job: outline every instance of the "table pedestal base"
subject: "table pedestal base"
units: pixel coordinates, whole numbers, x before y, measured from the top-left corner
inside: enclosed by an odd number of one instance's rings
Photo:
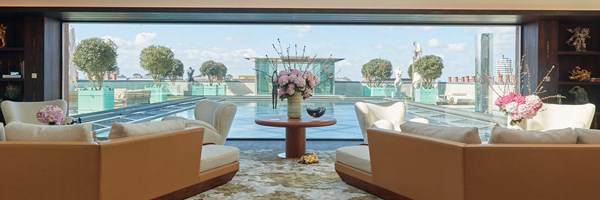
[[[287,127],[286,130],[286,153],[284,154],[285,158],[299,158],[305,154],[306,148],[306,129],[303,127]]]

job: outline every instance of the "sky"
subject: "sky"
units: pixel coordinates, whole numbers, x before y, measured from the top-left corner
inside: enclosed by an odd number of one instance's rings
[[[182,60],[186,70],[190,66],[198,71],[203,62],[211,60],[225,64],[229,73],[235,78],[241,75],[254,75],[254,63],[245,58],[252,57],[277,57],[276,51],[271,46],[279,39],[284,47],[297,45],[301,47],[306,46],[308,56],[343,58],[343,60],[336,63],[337,78],[346,77],[354,81],[361,80],[361,67],[371,59],[380,58],[391,61],[394,69],[400,68],[404,71],[403,78],[408,78],[407,71],[412,60],[413,42],[419,43],[422,48],[422,55],[439,55],[445,63],[440,80],[445,81],[447,76],[470,76],[475,74],[476,40],[480,33],[493,33],[494,61],[503,55],[511,59],[514,67],[516,26],[437,26],[393,25],[282,25],[218,24],[165,24],[105,23],[69,23],[75,30],[76,42],[93,37],[107,38],[115,41],[118,46],[118,55],[117,62],[121,74],[130,77],[135,73],[146,74],[147,72],[140,67],[139,56],[142,49],[150,45],[163,45],[172,49],[176,58]]]

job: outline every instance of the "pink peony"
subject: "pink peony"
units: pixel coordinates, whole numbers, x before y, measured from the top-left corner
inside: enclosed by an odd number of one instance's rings
[[[60,107],[53,105],[47,105],[41,108],[41,110],[37,112],[36,117],[39,121],[46,123],[53,122],[60,122],[65,118],[65,114]]]

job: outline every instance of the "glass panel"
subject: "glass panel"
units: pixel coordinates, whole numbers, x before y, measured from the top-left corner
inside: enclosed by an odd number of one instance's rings
[[[285,115],[285,101],[278,100],[280,107],[274,110],[271,102],[273,71],[283,69],[284,64],[305,64],[293,58],[314,58],[312,73],[320,74],[321,83],[314,91],[314,97],[305,101],[304,107],[327,107],[327,113],[339,119],[348,120],[330,129],[315,129],[332,132],[332,134],[308,134],[311,138],[362,138],[352,104],[358,101],[402,101],[408,104],[408,119],[421,117],[429,119],[430,123],[451,126],[477,126],[486,134],[492,121],[503,124],[506,118],[493,103],[499,94],[514,90],[519,54],[519,26],[455,26],[381,25],[328,25],[214,24],[168,24],[70,23],[65,25],[65,40],[72,41],[65,49],[66,66],[70,66],[70,93],[70,115],[86,116],[106,110],[129,108],[136,106],[152,108],[157,103],[168,101],[179,101],[186,98],[222,98],[237,103],[240,109],[254,114],[247,116],[236,115],[236,123],[241,126],[233,128],[229,136],[233,138],[258,137],[271,137],[267,135],[253,134],[245,128],[256,126],[251,119],[257,116],[270,114]],[[106,101],[95,101],[95,97],[82,96],[91,82],[83,71],[75,69],[76,64],[72,61],[74,52],[82,41],[94,37],[113,40],[117,47],[117,71],[105,74],[104,86],[114,92]],[[142,68],[140,62],[141,51],[152,45],[162,45],[172,50],[175,58],[182,61],[185,71],[172,80],[165,77],[160,88],[155,88],[150,72]],[[409,72],[416,61],[431,55],[438,56],[443,62],[444,68],[434,78],[423,76],[421,84]],[[201,65],[207,61],[213,61],[225,65],[228,72],[224,75],[214,75],[212,84],[202,72]],[[175,108],[173,112],[162,110],[156,118],[150,113],[136,115],[139,121],[152,120],[166,115],[175,115],[193,118],[192,112]],[[388,60],[391,65],[363,74],[363,68],[374,59]],[[424,88],[414,88],[418,85],[431,86]],[[343,130],[342,126],[350,126],[350,130]],[[284,137],[280,133],[273,137]]]

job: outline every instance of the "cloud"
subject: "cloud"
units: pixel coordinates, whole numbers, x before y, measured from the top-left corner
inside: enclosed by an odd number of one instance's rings
[[[312,27],[309,25],[297,25],[293,26],[286,26],[282,27],[282,29],[291,31],[295,33],[297,37],[302,37],[307,33],[311,31]]]
[[[453,44],[447,44],[447,49],[445,50],[450,51],[461,52],[465,50],[465,44],[463,43],[455,43]]]
[[[377,44],[372,48],[379,49],[383,49],[384,47],[384,45],[382,44]]]
[[[440,45],[440,43],[439,39],[435,38],[431,38],[433,39],[429,39],[427,42],[427,47],[432,47],[430,48],[436,47]]]
[[[147,44],[155,38],[157,34],[153,32],[144,32],[140,33],[135,36],[134,43],[135,45],[142,46]]]
[[[229,36],[228,36],[223,39],[226,41],[232,41],[233,39],[233,37]]]

